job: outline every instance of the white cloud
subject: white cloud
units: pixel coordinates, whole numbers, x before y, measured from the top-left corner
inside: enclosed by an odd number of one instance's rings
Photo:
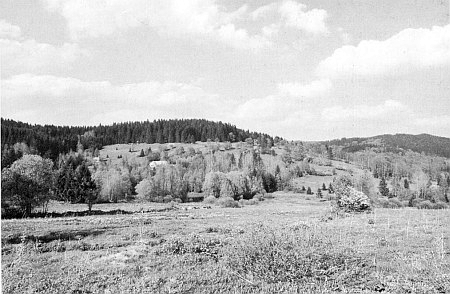
[[[308,11],[306,10],[307,6],[303,4],[294,1],[288,0],[283,2],[279,8],[279,12],[281,16],[285,22],[285,26],[295,28],[310,34],[322,34],[329,33],[325,22],[328,16],[327,11],[322,9],[313,9]]]
[[[17,39],[21,37],[21,31],[20,27],[13,25],[9,23],[4,20],[0,20],[0,39],[6,38],[9,39]]]
[[[254,20],[255,21],[262,18],[267,17],[267,16],[276,12],[277,8],[279,5],[279,3],[275,2],[273,2],[266,5],[262,6],[261,6],[255,9],[250,15],[253,21]]]
[[[411,114],[411,110],[399,101],[393,100],[387,100],[383,103],[378,105],[357,105],[352,107],[348,107],[336,106],[327,108],[322,111],[322,119],[327,121],[338,122],[349,122],[373,120],[387,119],[392,122],[392,121],[405,116],[405,115],[409,116]]]
[[[265,26],[262,30],[271,35],[277,33],[283,29],[292,28],[310,35],[316,35],[327,34],[329,31],[326,22],[328,15],[327,11],[322,9],[315,9],[307,10],[307,5],[290,0],[284,0],[286,1],[274,2],[260,7],[256,9],[250,14],[253,21],[255,21],[272,17],[279,19],[275,22]]]
[[[296,97],[317,97],[322,96],[328,94],[332,87],[331,81],[327,79],[317,80],[313,81],[309,84],[293,83],[279,83],[278,88],[280,93],[285,94]]]
[[[450,115],[438,115],[436,116],[432,116],[426,117],[416,118],[413,122],[419,132],[424,133],[429,133],[446,137],[450,137]]]
[[[65,43],[61,46],[57,46],[45,43],[40,43],[33,39],[26,39],[21,35],[21,31],[19,27],[8,23],[4,21],[0,21],[0,52],[2,63],[1,71],[3,75],[16,74],[14,73],[28,72],[39,73],[46,72],[52,69],[64,69],[71,65],[78,59],[89,55],[88,51],[83,49],[77,44],[69,43]]]
[[[244,5],[233,11],[228,10],[225,6],[217,4],[215,0],[162,0],[158,1],[136,0],[125,1],[113,0],[43,0],[48,10],[59,13],[66,19],[69,32],[73,39],[92,38],[111,35],[139,27],[149,27],[160,34],[180,38],[199,37],[225,44],[233,48],[257,50],[275,47],[271,38],[279,32],[281,28],[292,28],[310,35],[315,35],[329,32],[325,22],[328,16],[327,11],[320,9],[307,10],[306,5],[289,0],[269,4],[258,8],[252,12],[248,12],[248,6]],[[245,27],[237,25],[238,21],[243,25],[253,21],[260,20],[271,14],[275,14],[275,22],[258,24],[260,32],[250,33]]]
[[[138,0],[125,1],[112,0],[95,1],[87,0],[83,1],[75,0],[45,0],[47,8],[51,11],[57,12],[64,16],[67,21],[69,31],[73,39],[77,39],[90,37],[109,36],[117,32],[124,31],[134,28],[148,26],[162,35],[168,35],[183,38],[195,36],[205,37],[228,45],[235,48],[261,49],[272,45],[261,35],[251,35],[243,28],[237,28],[234,22],[247,14],[245,5],[234,11],[228,11],[213,0],[197,0],[193,1],[175,0],[154,1]]]
[[[330,92],[331,88],[331,83],[327,80],[317,80],[308,84],[292,83],[287,83],[279,84],[277,92],[275,94],[260,98],[251,99],[237,106],[235,111],[231,117],[232,121],[239,125],[244,126],[253,130],[263,131],[290,138],[299,138],[301,135],[300,127],[303,128],[307,125],[311,125],[317,115],[313,111],[317,100],[325,98]]]
[[[250,117],[259,118],[257,117],[262,117],[266,119],[278,120],[281,118],[285,118],[294,112],[302,110],[303,106],[303,103],[308,102],[308,99],[317,98],[322,98],[327,95],[328,95],[331,89],[331,83],[327,80],[317,80],[308,84],[292,83],[283,83],[278,85],[278,90],[274,95],[270,95],[266,97],[251,99],[240,105],[236,110],[236,115],[241,118]],[[306,100],[302,98],[307,98]]]
[[[40,73],[49,71],[51,69],[64,69],[73,64],[78,59],[89,55],[87,51],[80,48],[79,44],[65,43],[61,46],[56,46],[44,43],[40,43],[32,39],[21,41],[2,39],[0,39],[0,44],[2,64],[2,73],[4,74],[26,72]]]
[[[273,46],[272,42],[263,36],[258,35],[250,36],[246,30],[242,29],[236,29],[234,24],[228,24],[220,27],[217,31],[217,39],[224,43],[229,45],[234,48],[241,49],[251,49],[256,51],[265,48],[269,48]]]
[[[107,81],[93,82],[86,82],[73,78],[65,78],[46,75],[39,76],[28,74],[21,74],[2,80],[2,116],[10,117],[19,120],[40,123],[69,124],[87,124],[110,123],[117,121],[154,119],[158,118],[193,117],[201,117],[218,119],[229,113],[233,105],[214,95],[206,92],[201,88],[194,85],[169,81],[163,82],[154,81],[121,85],[114,85]],[[23,105],[18,109],[16,105]]]
[[[230,121],[244,128],[268,133],[288,138],[299,138],[301,133],[300,129],[314,121],[315,114],[307,109],[300,100],[289,97],[283,97],[271,95],[266,97],[258,99],[252,99],[238,106],[235,112],[230,117]]]
[[[450,25],[442,27],[436,26],[431,29],[406,29],[384,41],[370,40],[361,41],[358,46],[344,46],[334,51],[332,55],[321,62],[317,69],[317,74],[322,77],[337,78],[348,76],[372,76],[376,75],[406,73],[410,71],[425,68],[450,64]]]

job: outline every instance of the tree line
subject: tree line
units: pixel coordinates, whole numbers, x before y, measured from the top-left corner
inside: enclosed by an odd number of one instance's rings
[[[140,142],[145,143],[191,143],[210,140],[223,142],[227,141],[234,142],[243,141],[248,138],[257,139],[262,137],[274,141],[280,140],[279,136],[274,138],[266,134],[240,129],[233,125],[226,123],[209,121],[202,119],[188,119],[156,120],[152,121],[115,123],[111,125],[87,126],[73,126],[35,125],[1,118],[2,168],[8,166],[23,154],[21,149],[13,146],[17,143],[25,143],[31,152],[54,161],[62,154],[77,150],[77,144],[81,143],[84,149],[100,149],[106,145]]]

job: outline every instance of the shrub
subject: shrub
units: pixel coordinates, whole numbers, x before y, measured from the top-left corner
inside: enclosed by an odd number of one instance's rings
[[[173,198],[173,200],[172,201],[176,203],[182,203],[182,200],[179,198]]]
[[[334,184],[335,188],[335,192],[337,199],[336,204],[336,208],[348,212],[359,212],[366,211],[371,209],[371,205],[369,197],[362,192],[356,190],[353,186],[352,179],[348,176],[342,175],[335,180]]]
[[[160,196],[158,196],[154,198],[154,202],[163,203],[164,201],[164,197]]]
[[[271,193],[267,193],[266,195],[265,193],[264,199],[272,199],[276,197]]]
[[[437,209],[445,209],[449,208],[448,204],[444,202],[440,201],[437,201],[434,205],[434,207],[432,208]]]
[[[165,196],[163,197],[163,201],[164,203],[168,203],[172,201],[173,199],[174,198],[170,195]]]
[[[172,254],[200,254],[206,257],[211,257],[217,259],[218,252],[220,247],[224,245],[222,243],[220,240],[212,239],[207,239],[194,234],[189,236],[183,237],[175,237],[170,239],[166,241],[163,245],[157,252],[157,254],[167,253]]]
[[[400,208],[404,207],[408,205],[408,201],[404,202],[401,201],[397,198],[391,198],[381,197],[383,198],[379,198],[377,201],[378,206],[385,208]]]
[[[204,203],[211,204],[215,204],[217,202],[217,198],[216,198],[213,196],[210,196],[206,197],[203,201]]]
[[[247,201],[246,204],[249,205],[257,205],[259,201],[256,199],[251,199]]]
[[[370,200],[367,195],[357,190],[352,187],[347,187],[347,189],[342,190],[339,194],[336,190],[336,193],[338,197],[337,202],[338,207],[345,210],[349,212],[351,211],[356,212],[368,210],[370,209]]]
[[[302,193],[303,192],[301,188],[297,187],[295,187],[294,189],[293,187],[293,192],[296,193]]]
[[[263,194],[257,194],[252,198],[258,201],[264,201],[264,197]],[[268,193],[264,194],[267,195],[267,194]]]
[[[217,204],[221,206],[221,207],[228,208],[238,208],[240,207],[239,202],[235,201],[233,198],[229,197],[218,198]]]
[[[396,198],[391,198],[387,201],[389,201],[391,207],[389,208],[402,208],[403,206],[402,202]]]
[[[414,206],[420,209],[432,209],[433,207],[433,203],[431,201],[427,200],[414,204],[416,205]]]
[[[383,208],[390,208],[390,204],[388,199],[384,197],[380,197],[377,201],[377,205]]]
[[[416,198],[411,198],[409,201],[409,202],[408,206],[413,207],[418,207],[418,206],[422,201],[422,199]]]
[[[440,201],[433,203],[432,202],[428,200],[420,201],[420,199],[414,199],[417,200],[412,202],[414,202],[414,206],[418,208],[419,209],[445,209],[449,208],[448,204],[444,202]]]
[[[349,248],[346,249],[333,243],[331,236],[315,231],[307,226],[296,226],[292,228],[276,229],[260,225],[247,231],[239,238],[235,238],[230,246],[223,247],[222,253],[226,266],[242,276],[269,283],[291,282],[298,283],[316,283],[320,281],[343,285],[347,283],[355,283],[363,285],[367,282],[367,276],[375,269],[363,255]]]

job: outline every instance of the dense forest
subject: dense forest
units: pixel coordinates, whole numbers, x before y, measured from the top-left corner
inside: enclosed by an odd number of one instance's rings
[[[214,122],[201,119],[190,119],[158,120],[153,121],[116,123],[105,126],[73,126],[35,125],[1,118],[2,168],[4,167],[3,159],[9,162],[8,157],[15,161],[14,153],[18,153],[13,146],[17,143],[24,143],[30,148],[31,152],[55,160],[62,154],[77,150],[77,143],[81,143],[84,149],[100,149],[106,145],[135,142],[156,143],[172,143],[204,141],[208,140],[224,142],[243,141],[247,138],[257,139],[262,138],[274,140],[270,135],[242,130],[233,125],[220,122]]]
[[[342,147],[343,151],[350,152],[355,152],[370,149],[381,152],[403,153],[408,150],[428,155],[432,155],[450,158],[450,138],[435,136],[427,134],[414,135],[406,134],[397,134],[393,135],[387,134],[364,138],[345,138],[322,142],[321,143],[329,145],[333,145]]]

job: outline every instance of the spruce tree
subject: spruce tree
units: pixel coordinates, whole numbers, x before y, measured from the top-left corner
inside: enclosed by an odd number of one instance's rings
[[[334,193],[334,189],[331,183],[330,183],[328,188],[328,192],[331,194]]]
[[[380,194],[383,196],[388,196],[389,194],[389,189],[388,189],[386,181],[384,177],[383,177],[380,182],[379,187]]]
[[[88,209],[90,212],[94,203],[97,199],[97,188],[95,183],[91,176],[91,174],[86,164],[82,164],[76,169],[75,173],[77,181],[78,190],[78,194],[83,202],[88,205]]]
[[[405,189],[409,189],[409,181],[406,179],[404,179],[404,187]]]

